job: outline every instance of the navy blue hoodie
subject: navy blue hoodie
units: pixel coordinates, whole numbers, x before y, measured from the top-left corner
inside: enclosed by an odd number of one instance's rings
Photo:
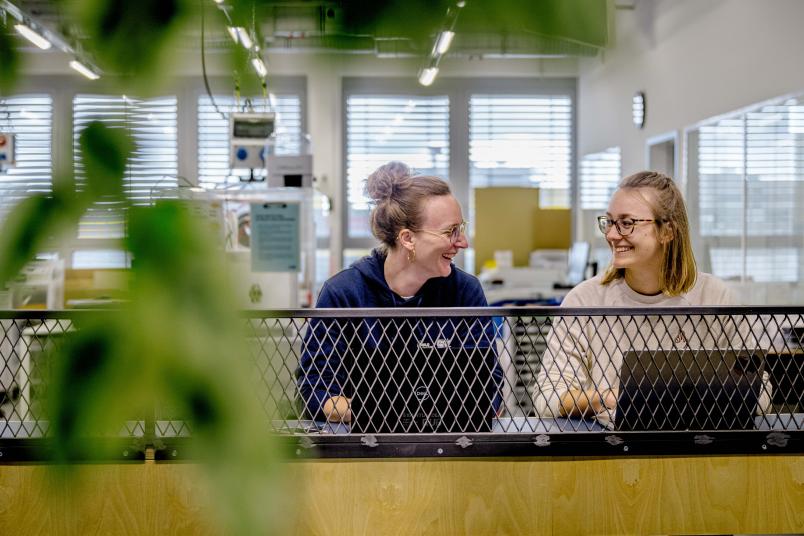
[[[492,376],[499,392],[503,374],[494,350],[495,327],[491,317],[470,318],[394,319],[312,319],[305,335],[297,382],[308,413],[315,418],[322,419],[322,405],[328,398],[338,395],[350,396],[353,383],[358,380],[350,376],[349,356],[361,351],[371,354],[378,352],[382,355],[398,354],[403,347],[416,344],[421,348],[449,347],[490,348],[494,358]],[[384,274],[385,253],[375,249],[370,256],[365,257],[331,278],[324,284],[317,301],[316,308],[450,307],[487,307],[487,302],[479,281],[453,265],[449,276],[429,279],[413,297],[404,300],[387,285]],[[499,393],[495,400],[495,410],[499,405],[501,399]]]

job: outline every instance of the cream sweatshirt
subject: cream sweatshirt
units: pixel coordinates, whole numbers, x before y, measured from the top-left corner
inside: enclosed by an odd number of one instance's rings
[[[545,417],[559,417],[560,397],[570,389],[590,390],[596,386],[599,392],[618,388],[618,376],[624,353],[630,350],[741,348],[753,349],[756,345],[748,321],[741,317],[688,315],[668,316],[632,316],[627,316],[554,317],[537,382],[534,404],[538,415]],[[722,306],[737,305],[733,295],[723,282],[710,274],[698,273],[695,285],[684,295],[673,297],[664,295],[646,296],[633,291],[622,278],[607,285],[601,285],[602,275],[582,282],[568,293],[560,307],[617,307],[634,308],[659,307]],[[771,404],[767,371],[763,378],[764,387],[757,408],[766,409]],[[604,425],[610,426],[615,417],[614,411],[604,410],[595,417]]]

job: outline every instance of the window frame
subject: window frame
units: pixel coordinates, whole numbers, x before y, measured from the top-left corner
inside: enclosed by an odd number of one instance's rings
[[[574,210],[578,201],[577,156],[577,78],[538,78],[532,77],[510,78],[497,78],[439,77],[431,87],[420,86],[413,77],[398,78],[394,77],[343,77],[342,82],[341,109],[341,180],[340,195],[343,200],[339,223],[342,237],[342,247],[339,253],[338,266],[342,265],[344,249],[370,249],[378,244],[374,237],[364,238],[350,237],[348,225],[347,175],[348,147],[347,100],[352,95],[378,95],[445,96],[449,97],[449,173],[450,185],[454,195],[464,210],[468,210],[471,192],[469,182],[469,113],[470,99],[473,94],[531,96],[550,94],[565,94],[571,99],[570,170],[570,209]],[[460,267],[464,265],[462,252],[457,263]]]
[[[749,250],[776,249],[791,248],[797,238],[800,242],[804,237],[804,233],[754,235],[748,233],[747,213],[749,200],[748,174],[749,153],[748,128],[749,114],[760,112],[766,107],[783,105],[791,99],[804,99],[804,93],[797,92],[776,97],[759,102],[719,115],[705,119],[683,129],[684,148],[683,157],[684,184],[683,189],[687,197],[691,239],[700,270],[714,274],[710,253],[710,248],[731,248],[740,250],[740,271],[739,282],[743,284],[748,283]],[[701,128],[714,126],[725,120],[739,120],[742,124],[743,154],[741,164],[742,213],[739,234],[731,236],[725,235],[703,235],[701,231],[700,163],[699,148]],[[798,284],[804,279],[804,269],[799,262],[797,281],[793,283],[784,280],[754,281],[765,286]],[[804,252],[804,246],[798,246],[799,256]]]

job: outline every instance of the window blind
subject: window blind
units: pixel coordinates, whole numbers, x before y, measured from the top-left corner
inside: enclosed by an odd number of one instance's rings
[[[701,127],[698,144],[699,204],[699,227],[702,236],[741,236],[743,225],[743,177],[745,161],[745,136],[744,121],[742,117],[724,119],[712,125]]]
[[[570,204],[570,190],[572,147],[572,98],[567,95],[490,95],[476,94],[471,96],[469,106],[469,135],[470,187],[509,186],[539,187],[540,203],[541,207],[557,207],[568,208]]]
[[[798,263],[804,248],[804,110],[799,98],[790,98],[751,110],[700,128],[698,153],[700,233],[709,252],[713,273],[723,277],[742,277],[759,282],[794,282],[800,279]]]
[[[581,159],[580,172],[580,200],[582,209],[599,210],[605,210],[621,178],[621,152],[619,147],[613,147],[600,152],[588,154]]]
[[[4,221],[10,209],[25,197],[34,193],[51,193],[52,175],[52,123],[53,107],[52,96],[41,94],[24,94],[0,99],[0,132],[10,132],[15,134],[15,143],[16,165],[4,174],[0,174],[0,222]]]
[[[371,236],[369,221],[369,199],[363,194],[365,178],[378,167],[392,160],[405,162],[419,173],[433,175],[448,179],[449,171],[449,98],[445,96],[367,95],[349,95],[346,102],[346,150],[347,222],[348,236],[352,238],[363,238]]]
[[[177,100],[175,96],[146,99],[138,99],[123,96],[78,94],[73,101],[73,150],[77,189],[82,188],[85,181],[84,170],[80,152],[79,137],[82,130],[94,119],[103,122],[114,128],[125,129],[136,145],[126,167],[124,182],[125,193],[133,204],[149,204],[160,195],[159,191],[164,188],[175,188],[177,184],[178,165],[177,130]],[[101,200],[90,209],[79,225],[78,239],[99,239],[124,237],[124,215],[118,203],[112,200]]]
[[[746,269],[748,277],[753,281],[762,283],[775,282],[798,282],[798,269],[801,250],[793,247],[770,248],[754,247],[748,249],[745,253]],[[715,247],[710,249],[710,255],[713,273],[724,279],[739,279],[742,273],[743,257],[743,251],[738,247]]]

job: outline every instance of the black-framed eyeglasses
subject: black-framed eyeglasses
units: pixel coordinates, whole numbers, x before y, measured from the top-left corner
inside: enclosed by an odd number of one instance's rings
[[[442,237],[450,241],[451,244],[456,243],[465,232],[468,224],[465,220],[446,229],[438,230],[419,229],[419,231]]]
[[[606,216],[598,216],[597,219],[599,229],[605,236],[614,225],[616,227],[618,232],[621,236],[627,236],[631,234],[638,223],[659,222],[662,220],[652,219],[643,219],[625,218],[613,219]]]

